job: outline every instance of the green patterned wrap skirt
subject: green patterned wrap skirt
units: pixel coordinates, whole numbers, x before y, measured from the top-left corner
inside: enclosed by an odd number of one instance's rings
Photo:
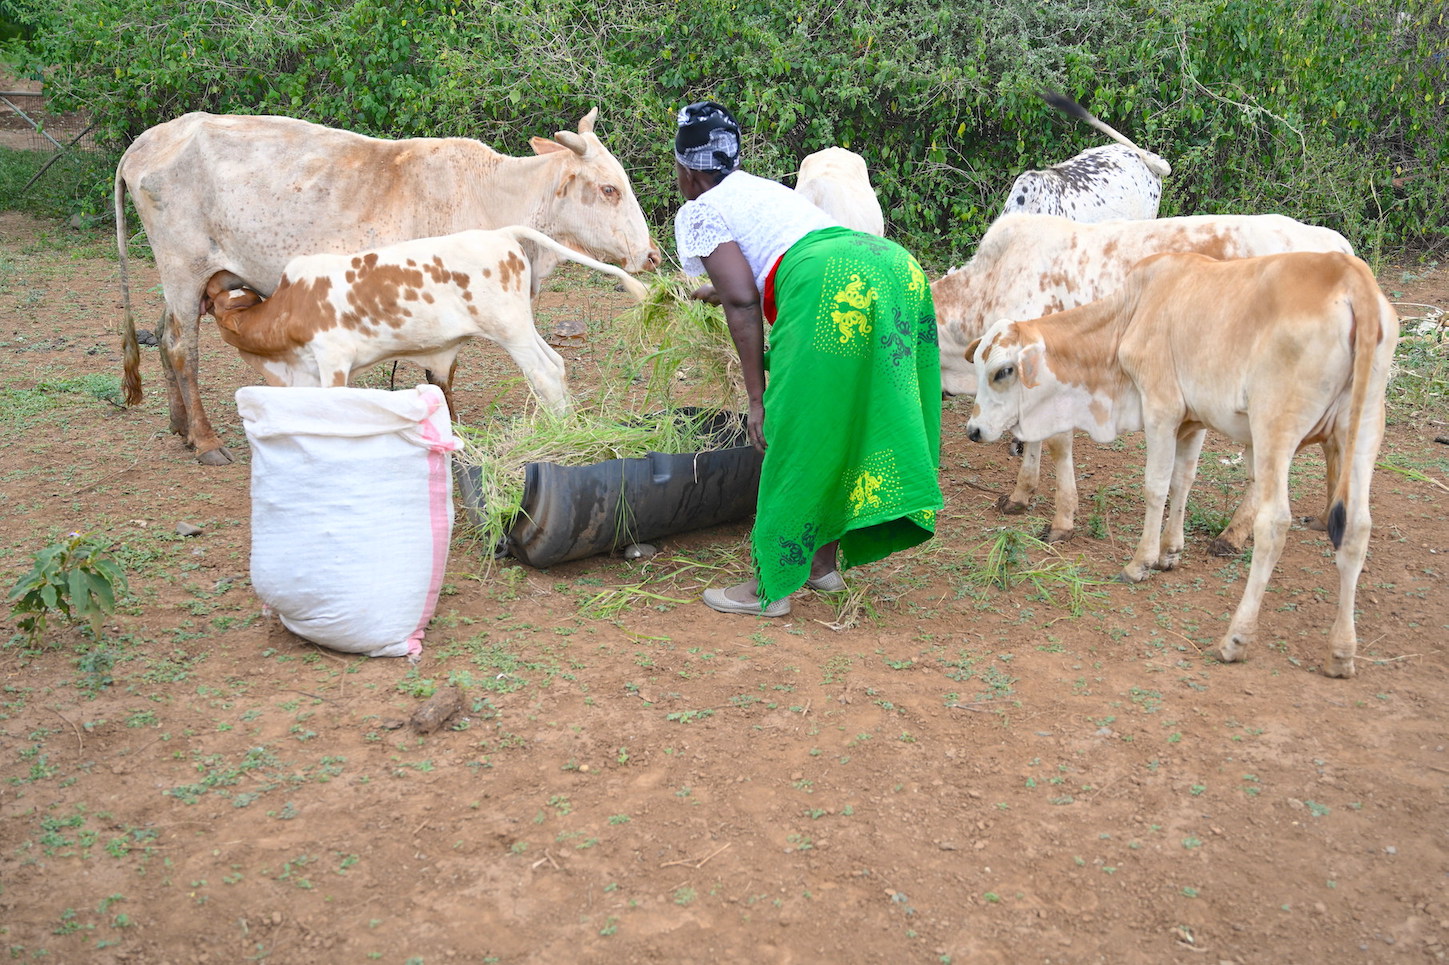
[[[838,538],[840,568],[868,564],[929,539],[943,502],[938,480],[941,408],[940,369],[935,316],[929,283],[917,261],[896,243],[841,227],[814,231],[789,249],[775,269],[767,307],[775,316],[765,360],[769,375],[764,396],[766,444],[752,544],[762,600],[784,598],[805,584],[816,549]]]

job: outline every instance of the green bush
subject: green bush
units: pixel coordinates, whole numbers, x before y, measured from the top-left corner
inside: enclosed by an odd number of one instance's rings
[[[43,66],[55,106],[92,112],[104,143],[117,150],[146,127],[189,110],[284,113],[383,136],[468,134],[511,153],[527,153],[527,137],[572,125],[591,105],[601,106],[600,131],[630,172],[649,220],[663,229],[677,206],[669,150],[677,107],[708,96],[730,105],[746,128],[748,165],[757,173],[788,180],[802,155],[835,142],[867,157],[892,232],[939,267],[965,259],[1000,208],[1015,173],[1053,163],[1101,141],[1100,135],[1051,111],[1035,95],[1044,86],[1067,91],[1140,144],[1172,161],[1162,214],[1276,211],[1337,228],[1368,254],[1441,249],[1449,239],[1449,126],[1443,104],[1449,85],[1449,23],[1440,0],[1166,0],[1088,0],[944,4],[931,0],[518,0],[509,4],[464,0],[198,0],[180,5],[159,0],[7,0],[12,17],[33,30],[22,65]]]

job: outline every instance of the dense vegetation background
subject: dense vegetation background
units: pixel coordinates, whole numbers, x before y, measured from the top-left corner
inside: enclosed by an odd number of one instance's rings
[[[730,105],[747,129],[747,164],[757,173],[789,180],[801,156],[833,143],[866,156],[893,234],[940,265],[968,257],[1019,171],[1056,162],[1104,139],[1086,126],[1055,114],[1035,96],[1044,86],[1063,90],[1173,165],[1161,214],[1276,211],[1341,230],[1366,254],[1437,254],[1449,247],[1449,12],[1442,0],[1164,0],[1073,0],[1057,3],[887,0],[364,0],[0,0],[0,16],[23,30],[6,55],[22,71],[42,74],[54,108],[87,110],[96,120],[108,167],[130,139],[149,126],[190,110],[287,114],[381,136],[468,135],[511,153],[527,153],[527,137],[569,127],[592,105],[601,106],[600,133],[629,170],[648,218],[665,237],[676,199],[669,150],[677,106],[706,96]],[[108,171],[76,203],[106,211]]]

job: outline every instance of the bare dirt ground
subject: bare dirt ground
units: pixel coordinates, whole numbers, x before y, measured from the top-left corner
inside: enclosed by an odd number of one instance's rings
[[[1246,663],[1224,667],[1206,657],[1241,594],[1247,562],[1206,556],[1209,522],[1192,532],[1182,567],[1136,586],[1095,586],[1081,616],[1023,584],[1008,591],[976,584],[988,540],[1005,524],[1034,532],[1041,518],[1003,519],[992,506],[1016,469],[1004,446],[968,443],[964,399],[947,403],[942,479],[948,502],[934,543],[849,576],[865,605],[856,626],[834,630],[852,612],[808,591],[781,622],[715,614],[696,602],[706,574],[729,583],[743,574],[745,523],[668,539],[648,565],[605,556],[540,571],[488,561],[460,531],[454,538],[447,583],[419,665],[323,652],[263,617],[248,581],[249,466],[232,393],[255,381],[209,327],[203,333],[202,388],[238,463],[206,469],[169,433],[156,349],[143,349],[147,401],[130,411],[113,404],[120,369],[116,269],[104,240],[0,214],[0,574],[7,588],[29,568],[31,553],[74,530],[106,534],[129,572],[131,596],[95,641],[68,629],[33,651],[13,641],[0,655],[0,945],[17,961],[161,963],[280,962],[1385,962],[1441,960],[1449,948],[1449,759],[1445,488],[1449,470],[1441,407],[1396,400],[1374,492],[1374,535],[1359,594],[1360,675],[1340,681],[1318,675],[1338,584],[1325,537],[1295,526],[1264,607],[1262,635]],[[1081,443],[1082,531],[1063,552],[1099,578],[1118,571],[1140,527],[1140,439],[1108,448]],[[592,336],[567,354],[575,382],[591,380],[617,297],[576,283],[545,294],[540,329],[583,317]],[[465,352],[460,371],[465,421],[522,401],[503,353],[480,345]],[[1195,520],[1230,510],[1243,488],[1234,448],[1210,437],[1193,503]],[[1414,268],[1380,275],[1395,302],[1446,305],[1449,274]],[[437,686],[460,685],[464,712],[430,735],[400,726]],[[1317,510],[1323,467],[1305,452],[1294,468],[1295,513]],[[612,611],[587,606],[605,592],[646,582],[653,593]],[[139,264],[143,327],[158,314],[154,272]]]

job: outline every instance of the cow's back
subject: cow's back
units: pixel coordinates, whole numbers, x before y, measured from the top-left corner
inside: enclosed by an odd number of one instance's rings
[[[1029,319],[1086,304],[1120,288],[1129,270],[1144,257],[1165,252],[1192,251],[1220,259],[1251,257],[1293,251],[1335,251],[1352,254],[1352,247],[1337,231],[1302,223],[1281,215],[1210,215],[1087,224],[1049,215],[1018,214],[1002,216],[989,228],[972,260],[931,284],[938,318],[944,381],[949,392],[974,392],[974,372],[964,359],[964,347],[1000,318]]]
[[[168,258],[190,262],[208,252],[265,294],[274,289],[289,258],[299,253],[357,251],[419,236],[444,234],[467,227],[495,227],[479,223],[480,208],[463,203],[471,196],[468,174],[475,177],[501,157],[479,142],[459,138],[383,140],[286,117],[191,113],[145,131],[122,157],[119,172],[129,188],[164,276]]]
[[[879,201],[870,182],[866,162],[859,154],[840,147],[830,147],[814,153],[803,159],[799,168],[796,191],[837,220],[843,226],[879,236],[884,235],[884,220]]]

